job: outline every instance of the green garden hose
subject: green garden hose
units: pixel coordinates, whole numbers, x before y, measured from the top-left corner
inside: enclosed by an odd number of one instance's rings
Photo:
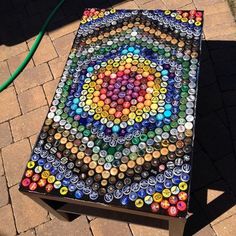
[[[61,0],[56,7],[55,7],[46,20],[41,29],[35,40],[35,41],[26,57],[22,63],[20,65],[12,74],[9,78],[0,85],[0,92],[1,92],[9,86],[14,80],[22,71],[26,66],[29,62],[36,50],[39,45],[42,38],[44,34],[49,23],[57,11],[61,6],[64,2],[66,0]]]

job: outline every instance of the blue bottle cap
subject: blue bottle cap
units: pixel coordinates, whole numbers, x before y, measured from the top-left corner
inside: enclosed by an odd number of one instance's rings
[[[38,161],[40,157],[38,154],[33,154],[31,158],[32,161]]]
[[[156,177],[157,182],[159,183],[163,183],[165,179],[165,176],[162,174],[158,174]]]
[[[52,166],[52,164],[47,162],[47,163],[44,164],[44,169],[46,170],[50,170],[50,169]]]
[[[132,191],[129,195],[129,199],[132,201],[135,201],[138,197],[137,193],[133,192]]]
[[[78,199],[81,199],[83,196],[84,195],[82,191],[81,190],[77,190],[75,193],[75,197]]]
[[[44,159],[39,159],[38,161],[38,165],[41,166],[43,166],[46,162],[46,160]]]
[[[123,197],[123,193],[122,190],[118,189],[116,189],[113,194],[114,198],[117,199],[121,199]]]
[[[172,179],[172,182],[177,185],[181,182],[180,176],[178,176],[174,175]]]
[[[83,180],[79,180],[81,181],[78,181],[76,185],[77,189],[82,190],[85,186],[85,182]]]
[[[99,196],[97,192],[93,191],[89,194],[89,198],[92,200],[94,200],[98,199],[98,195]]]
[[[148,186],[149,185],[147,180],[144,179],[140,181],[140,187],[144,189],[146,189]]]
[[[127,196],[123,196],[120,200],[120,201],[123,206],[128,205],[129,199],[129,197]]]
[[[58,180],[62,180],[64,178],[64,174],[60,173],[59,172],[56,176],[57,181]]]
[[[132,183],[131,186],[131,190],[135,192],[138,192],[140,188],[140,185],[137,183]]]
[[[140,189],[137,194],[139,194],[137,195],[141,198],[144,198],[146,196],[146,192],[145,189]]]
[[[82,192],[86,195],[89,195],[92,191],[91,187],[89,186],[85,186],[82,191],[84,191]]]
[[[151,186],[150,186],[146,189],[146,193],[149,195],[153,195],[155,192],[155,187]]]
[[[170,110],[167,110],[164,112],[164,116],[168,118],[170,117],[172,113],[171,112]]]
[[[74,192],[76,189],[76,185],[74,184],[69,184],[68,189],[70,192]]]
[[[155,190],[158,192],[162,192],[162,191],[164,188],[163,184],[159,183],[158,182],[155,186]]]
[[[186,173],[182,173],[180,177],[181,180],[185,182],[188,182],[190,179],[190,175]]]
[[[171,188],[173,185],[172,181],[170,179],[166,179],[164,183],[165,188]]]

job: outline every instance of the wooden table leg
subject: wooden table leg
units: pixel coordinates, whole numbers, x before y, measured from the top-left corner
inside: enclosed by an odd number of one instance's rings
[[[58,202],[54,202],[51,200],[47,200],[36,197],[30,198],[40,205],[47,209],[47,210],[59,219],[65,221],[72,221],[80,216],[79,214],[75,214],[65,213],[57,211],[56,203]]]
[[[186,219],[182,219],[174,218],[170,220],[169,221],[169,236],[183,236],[184,232],[185,225],[186,223]]]

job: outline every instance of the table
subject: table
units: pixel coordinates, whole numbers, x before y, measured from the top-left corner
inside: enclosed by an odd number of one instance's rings
[[[203,12],[199,11],[142,10],[86,9],[84,13],[62,75],[46,118],[21,181],[19,190],[62,218],[72,220],[81,214],[85,214],[136,223],[156,227],[159,219],[169,221],[170,235],[182,235],[188,214],[189,190],[191,170],[199,63],[203,17]]]

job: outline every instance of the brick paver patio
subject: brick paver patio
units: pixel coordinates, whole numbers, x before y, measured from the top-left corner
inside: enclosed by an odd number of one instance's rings
[[[101,0],[107,6],[111,5],[117,8],[138,9],[191,9],[196,8],[205,10],[204,34],[205,40],[202,46],[202,53],[197,122],[191,204],[190,211],[193,212],[186,227],[186,235],[208,236],[215,235],[224,236],[236,234],[236,208],[235,204],[236,194],[236,154],[236,84],[235,80],[236,70],[236,24],[226,1],[222,0],[144,0],[124,1],[117,4],[118,0]],[[0,236],[20,235],[29,236],[60,235],[103,236],[107,235],[120,236],[157,236],[168,235],[168,229],[157,229],[86,216],[80,217],[71,223],[60,221],[43,208],[24,196],[17,190],[19,181],[44,119],[63,68],[73,40],[75,32],[80,21],[77,19],[50,31],[45,35],[35,55],[22,74],[17,78],[13,84],[0,94],[0,102],[1,106],[0,115]],[[19,39],[15,37],[15,43],[0,45],[0,83],[6,79],[16,68],[26,55],[36,36],[28,34],[30,38]],[[44,7],[42,1],[26,1],[9,0],[6,6],[6,10],[10,9],[10,5],[17,16],[27,14],[32,25],[40,26],[46,16],[41,16],[36,7]],[[62,22],[72,16],[64,11],[59,13],[55,22]],[[20,26],[27,31],[26,22],[19,22]],[[50,8],[57,2],[51,1]],[[17,8],[21,1],[23,8]],[[4,9],[0,5],[0,14]],[[92,1],[84,1],[89,5]],[[34,19],[33,23],[30,19]]]

